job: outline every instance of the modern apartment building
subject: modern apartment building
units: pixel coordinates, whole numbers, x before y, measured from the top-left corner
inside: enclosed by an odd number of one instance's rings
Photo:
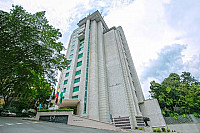
[[[79,27],[73,31],[68,46],[66,57],[69,61],[68,67],[62,71],[59,81],[58,89],[63,93],[63,101],[60,107],[68,107],[73,108],[77,111],[75,113],[80,116],[84,116],[90,119],[106,122],[111,122],[123,119],[122,121],[128,121],[129,125],[123,125],[127,128],[138,126],[144,126],[143,116],[150,116],[145,105],[145,101],[139,80],[136,71],[122,27],[115,27],[109,28],[98,11],[97,11],[92,14],[79,21],[78,25]],[[153,102],[157,105],[156,101]]]

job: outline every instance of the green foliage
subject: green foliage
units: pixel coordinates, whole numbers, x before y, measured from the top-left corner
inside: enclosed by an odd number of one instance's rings
[[[41,109],[37,112],[48,112],[61,111],[73,111],[73,109]]]
[[[161,129],[159,128],[158,127],[156,131],[158,132],[161,132]]]
[[[143,130],[143,128],[142,127],[138,127],[139,130]]]
[[[55,85],[56,81],[56,70],[60,70],[64,68],[67,64],[67,60],[61,52],[64,48],[62,43],[57,41],[61,35],[60,31],[47,23],[48,21],[45,16],[45,12],[38,12],[34,14],[27,13],[21,6],[13,6],[13,9],[8,13],[0,10],[0,67],[0,95],[4,96],[5,106],[7,107],[12,106],[16,106],[21,109],[24,108],[28,108],[36,106],[39,103],[45,104],[46,100],[50,95],[52,90],[51,86]]]
[[[161,129],[159,128],[155,128],[154,127],[153,132],[161,132]]]
[[[158,130],[155,128],[154,127],[153,132],[156,132]]]
[[[138,129],[138,127],[135,127],[135,129]]]
[[[170,130],[171,129],[167,128],[167,132],[170,132]]]
[[[200,114],[195,112],[193,112],[193,115],[196,117],[200,118]]]
[[[183,72],[180,77],[177,73],[172,73],[168,76],[170,77],[165,78],[161,84],[157,83],[154,81],[151,82],[150,91],[150,93],[153,98],[157,98],[164,116],[171,116],[177,119],[179,115],[185,116],[185,114],[192,113],[196,112],[194,113],[199,114],[194,116],[198,116],[200,113],[200,84],[194,77],[193,78],[189,72]]]
[[[167,130],[163,127],[161,128],[162,132],[165,132]]]

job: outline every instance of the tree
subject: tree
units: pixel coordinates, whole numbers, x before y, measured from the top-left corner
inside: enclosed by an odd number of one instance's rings
[[[50,86],[54,86],[56,82],[56,71],[65,68],[67,64],[67,61],[65,57],[61,52],[64,48],[62,43],[57,41],[62,35],[59,30],[50,25],[45,17],[45,12],[38,12],[34,14],[27,13],[21,6],[13,6],[13,9],[8,13],[0,10],[0,67],[0,93],[4,98],[6,106],[9,106],[13,100],[22,95],[32,93],[33,89],[38,93],[42,87],[42,85]],[[43,83],[38,83],[39,80]]]
[[[151,82],[150,91],[150,93],[153,98],[157,98],[161,108],[164,116],[174,116],[175,118],[179,115],[184,115],[190,113],[200,114],[200,85],[198,81],[188,72],[183,72],[180,77],[177,73],[172,73],[168,76],[170,77],[165,78],[161,84],[157,83],[154,81]]]

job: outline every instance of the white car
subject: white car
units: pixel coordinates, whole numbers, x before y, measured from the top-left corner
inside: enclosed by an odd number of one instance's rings
[[[16,113],[14,113],[9,110],[5,110],[1,112],[1,116],[16,116]]]

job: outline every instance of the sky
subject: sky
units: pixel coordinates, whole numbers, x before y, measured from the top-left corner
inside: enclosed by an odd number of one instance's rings
[[[136,70],[138,74],[145,97],[145,98],[149,98],[149,90],[150,82],[154,80],[160,84],[164,78],[168,77],[171,72],[180,74],[184,71],[190,72],[196,79],[200,81],[200,8],[200,4],[199,0],[0,0],[0,9],[8,12],[12,8],[12,4],[16,5],[20,5],[27,11],[31,13],[35,13],[39,11],[46,11],[46,16],[50,24],[59,29],[63,35],[60,40],[66,48],[69,40],[70,35],[77,26],[78,21],[81,19],[97,10],[100,11],[108,27],[117,26],[122,26],[128,43]]]

